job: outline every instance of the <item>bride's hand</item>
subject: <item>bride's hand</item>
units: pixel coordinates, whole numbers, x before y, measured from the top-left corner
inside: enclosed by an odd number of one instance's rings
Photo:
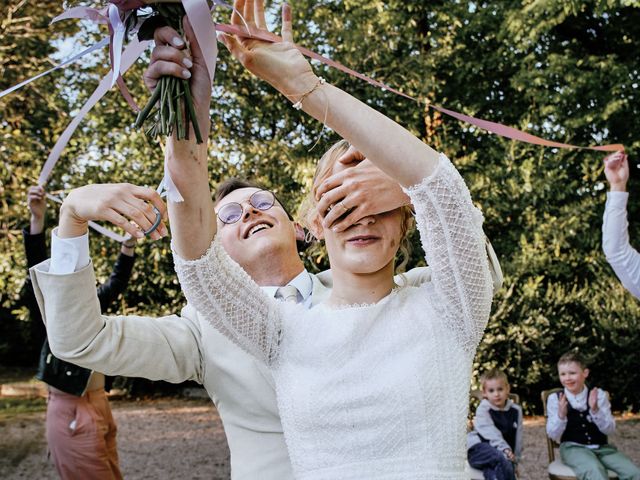
[[[154,189],[123,183],[121,184],[97,184],[89,185],[72,190],[61,206],[58,234],[60,238],[76,237],[86,233],[88,221],[107,221],[124,230],[135,238],[142,238],[145,231],[149,230],[155,222],[157,217],[154,207],[158,210],[163,220],[167,218],[166,207],[159,194]],[[162,220],[157,229],[149,234],[151,240],[158,240],[169,233]]]
[[[269,83],[294,102],[315,86],[318,80],[307,61],[293,43],[291,12],[291,7],[285,3],[282,9],[282,42],[269,42],[261,40],[241,37],[233,35],[221,34],[220,38],[231,53],[243,66],[255,75]],[[264,12],[264,0],[235,0],[234,4],[235,10],[232,16],[232,24],[245,29],[245,23],[236,12],[242,12],[243,17],[252,32],[257,29],[268,33]]]

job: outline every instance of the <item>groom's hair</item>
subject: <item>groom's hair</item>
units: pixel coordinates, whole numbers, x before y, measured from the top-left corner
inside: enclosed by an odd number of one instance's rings
[[[262,185],[248,180],[236,177],[231,177],[218,184],[218,185],[214,194],[214,202],[217,203],[232,192],[239,189],[246,188],[254,188],[265,189]]]
[[[256,188],[273,192],[271,190],[260,184],[249,180],[236,177],[231,177],[218,184],[218,185],[214,194],[214,203],[217,203],[235,190],[246,188]],[[293,218],[286,207],[278,198],[274,192],[274,196],[279,205],[283,208],[290,220],[293,221]]]

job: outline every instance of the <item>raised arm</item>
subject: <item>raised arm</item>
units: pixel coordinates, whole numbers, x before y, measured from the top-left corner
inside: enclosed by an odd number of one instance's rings
[[[52,352],[60,359],[108,374],[134,376],[178,382],[190,379],[202,381],[202,355],[198,321],[172,316],[159,318],[141,317],[107,317],[101,315],[93,271],[89,256],[87,225],[88,220],[105,220],[122,227],[135,238],[143,237],[142,230],[149,229],[156,216],[149,201],[165,216],[165,206],[157,193],[150,189],[124,184],[112,185],[92,185],[73,190],[61,206],[60,225],[52,234],[52,259],[32,268],[31,273],[36,297],[45,322]],[[165,225],[150,235],[156,240],[167,234]]]
[[[427,260],[432,269],[433,283],[447,323],[453,328],[465,349],[474,352],[489,317],[492,294],[491,279],[485,247],[481,213],[474,207],[468,190],[459,174],[448,159],[425,144],[400,125],[338,88],[322,82],[313,72],[309,64],[293,44],[290,7],[285,4],[283,8],[283,42],[273,43],[227,35],[222,36],[228,49],[248,70],[269,83],[291,101],[316,119],[323,121],[390,177],[407,188],[415,209]],[[250,27],[266,30],[262,0],[236,0],[234,7],[242,13]],[[241,28],[243,21],[234,13],[231,21]]]
[[[628,230],[627,210],[628,194],[626,187],[629,176],[629,169],[627,156],[620,152],[609,156],[605,160],[605,174],[611,190],[607,194],[603,224],[603,232],[602,239],[604,252],[609,263],[625,288],[633,295],[640,300],[640,253],[630,245]]]
[[[203,255],[208,248],[216,232],[216,222],[208,178],[208,141],[210,130],[210,116],[211,82],[201,49],[194,36],[188,21],[185,17],[185,32],[191,51],[187,50],[185,41],[171,27],[163,27],[156,30],[154,37],[156,44],[152,54],[151,63],[144,75],[145,82],[150,89],[154,89],[161,76],[170,75],[189,80],[194,103],[202,136],[204,142],[197,145],[192,126],[188,140],[179,141],[173,136],[168,139],[165,154],[170,176],[183,198],[183,202],[169,202],[168,207],[171,225],[173,246],[178,254],[184,259],[196,259]]]
[[[30,186],[27,191],[27,203],[30,213],[29,226],[23,229],[23,236],[25,252],[27,263],[27,269],[43,261],[47,258],[47,250],[44,229],[45,225],[46,205],[46,198],[44,189],[39,186]],[[39,348],[46,339],[46,332],[36,300],[30,276],[27,274],[21,295],[30,313],[30,325],[32,337]]]
[[[131,278],[133,266],[135,261],[135,239],[130,239],[122,243],[120,252],[115,262],[111,273],[108,279],[102,284],[98,288],[97,292],[102,312],[106,311],[113,302],[117,299],[119,295],[125,291]]]
[[[299,102],[303,110],[332,129],[354,146],[383,171],[405,187],[414,185],[433,172],[438,162],[438,153],[395,122],[338,88],[327,83],[322,84],[293,42],[290,7],[284,3],[283,16],[282,43],[272,43],[226,35],[221,36],[228,49],[248,70],[269,83],[295,104]],[[235,0],[234,5],[251,27],[267,30],[262,0]],[[245,24],[235,12],[232,16],[232,22],[240,28]]]

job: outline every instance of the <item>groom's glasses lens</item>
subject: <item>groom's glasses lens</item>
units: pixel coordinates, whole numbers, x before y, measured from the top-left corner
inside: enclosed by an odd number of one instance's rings
[[[231,202],[222,206],[217,213],[219,220],[226,224],[233,224],[241,219],[243,212],[243,206],[239,203]],[[252,194],[248,202],[255,208],[262,211],[265,211],[271,208],[275,203],[275,197],[272,192],[265,190],[259,190]]]

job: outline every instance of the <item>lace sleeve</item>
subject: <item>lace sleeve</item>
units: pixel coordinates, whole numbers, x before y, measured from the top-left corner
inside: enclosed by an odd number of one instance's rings
[[[439,164],[435,172],[420,183],[405,190],[412,200],[416,213],[416,220],[427,262],[431,268],[433,285],[436,293],[436,307],[442,310],[446,321],[467,352],[474,352],[481,338],[489,318],[492,298],[492,283],[485,246],[485,238],[482,227],[483,217],[480,211],[473,205],[469,191],[459,173],[445,155],[440,154]]]
[[[282,330],[282,322],[277,302],[269,298],[243,269],[229,257],[216,236],[209,249],[201,258],[194,260],[183,260],[172,248],[177,275],[188,302],[194,306],[202,316],[224,335],[253,356],[269,365],[276,361]]]

